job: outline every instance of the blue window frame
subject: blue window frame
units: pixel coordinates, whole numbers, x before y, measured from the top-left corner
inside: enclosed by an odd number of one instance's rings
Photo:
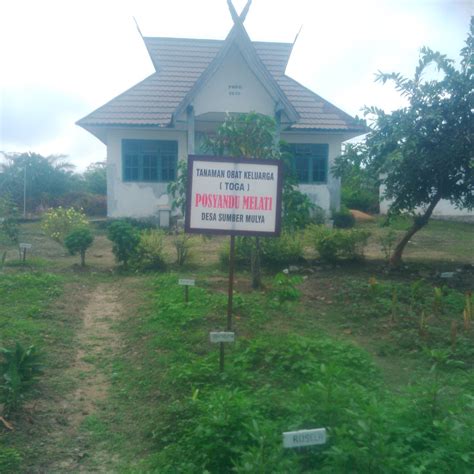
[[[124,139],[122,142],[122,155],[123,177],[123,182],[166,182],[175,180],[176,178],[178,147],[177,141],[165,140],[148,140]]]
[[[329,148],[328,144],[289,144],[289,150],[293,157],[293,168],[297,176],[299,183],[306,184],[323,184],[327,183],[328,165],[328,154]]]

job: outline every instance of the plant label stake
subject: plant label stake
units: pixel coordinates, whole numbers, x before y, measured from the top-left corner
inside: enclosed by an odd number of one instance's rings
[[[24,262],[26,261],[26,251],[32,248],[32,244],[24,243],[19,243],[20,255],[21,260]]]
[[[189,301],[189,286],[194,286],[195,284],[195,280],[193,279],[179,279],[178,284],[184,286],[185,294],[185,302],[188,303]]]
[[[213,343],[227,343],[234,342],[235,340],[235,333],[233,332],[227,331],[225,332],[210,332],[210,342]]]
[[[319,428],[317,429],[301,430],[297,431],[285,432],[283,434],[283,448],[296,448],[308,446],[326,444],[326,428]]]

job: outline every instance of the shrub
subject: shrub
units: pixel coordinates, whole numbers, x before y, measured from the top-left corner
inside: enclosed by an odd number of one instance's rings
[[[278,238],[268,238],[262,239],[262,262],[268,266],[282,266],[299,262],[303,259],[303,248],[300,236],[296,233],[283,232]]]
[[[303,247],[301,239],[297,233],[284,232],[277,238],[260,238],[261,260],[263,264],[271,267],[282,266],[303,261]],[[237,237],[235,243],[235,263],[238,265],[245,265],[250,264],[250,260],[252,248],[255,244],[253,238],[247,237]],[[220,261],[223,266],[228,265],[229,257],[229,245],[226,243],[220,254]]]
[[[301,295],[300,290],[295,286],[302,282],[302,278],[298,276],[289,276],[284,273],[280,272],[274,277],[272,287],[272,296],[277,300],[280,305],[288,301],[294,301],[299,299]]]
[[[136,257],[137,252],[137,248],[140,242],[140,234],[136,228],[135,228],[129,223],[122,220],[117,220],[108,227],[108,238],[112,241],[113,245],[112,250],[118,262],[123,264],[124,268],[127,268],[130,260],[134,257]]]
[[[62,245],[65,239],[74,229],[88,227],[88,221],[86,216],[82,210],[77,210],[71,207],[67,209],[59,206],[58,208],[52,209],[46,212],[43,217],[42,224],[42,228],[46,235]]]
[[[174,238],[174,244],[177,254],[177,259],[176,261],[177,265],[182,266],[190,259],[192,246],[192,237],[184,232],[178,232]]]
[[[368,239],[370,232],[353,229],[346,230],[334,229],[330,229],[324,226],[318,226],[312,225],[307,230],[307,235],[310,242],[318,252],[322,260],[333,262],[343,259],[352,260],[363,257],[363,251]]]
[[[137,249],[136,262],[139,267],[144,269],[157,270],[165,268],[164,249],[164,232],[156,229],[149,229],[141,232]]]
[[[355,223],[355,219],[354,217],[347,208],[341,208],[340,212],[334,212],[333,215],[334,227],[339,228],[350,228],[354,227]]]
[[[13,200],[7,195],[0,198],[0,235],[3,234],[10,241],[17,244],[19,241],[18,214],[18,210]]]
[[[40,356],[36,351],[34,346],[30,346],[28,349],[24,349],[22,345],[17,342],[14,348],[10,349],[4,348],[0,348],[0,353],[3,357],[0,363],[0,400],[3,404],[7,413],[18,408],[22,401],[25,393],[30,387],[32,383],[42,372],[40,363]]]
[[[65,239],[65,245],[71,255],[76,255],[74,254],[79,253],[81,258],[81,266],[84,267],[85,265],[85,254],[87,250],[93,243],[94,237],[90,229],[86,227],[82,227],[73,230]]]

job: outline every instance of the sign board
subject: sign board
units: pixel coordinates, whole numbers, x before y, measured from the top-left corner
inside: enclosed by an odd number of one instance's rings
[[[326,428],[319,428],[317,429],[303,430],[288,432],[283,432],[283,446],[286,448],[292,448],[308,446],[326,444]]]
[[[178,284],[184,286],[194,286],[195,284],[195,280],[193,279],[179,279]]]
[[[233,332],[210,332],[210,342],[213,343],[225,343],[234,342],[235,340],[235,333]]]
[[[19,248],[22,250],[27,250],[32,248],[32,244],[24,243],[19,243]]]
[[[185,231],[191,233],[201,233],[235,235],[278,236],[280,232],[281,218],[282,162],[273,160],[203,156],[189,155],[188,166],[187,211],[185,215]]]

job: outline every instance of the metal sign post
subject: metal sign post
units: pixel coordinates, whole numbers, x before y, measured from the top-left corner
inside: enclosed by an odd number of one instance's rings
[[[232,331],[232,322],[233,300],[233,288],[234,278],[235,256],[235,236],[231,234],[230,241],[229,268],[228,296],[227,315],[227,331],[230,332]],[[225,359],[225,353],[224,342],[220,342],[220,372],[224,371]]]
[[[232,334],[233,293],[235,258],[235,236],[279,236],[281,228],[281,210],[283,173],[282,162],[277,160],[227,157],[219,157],[188,155],[188,177],[186,197],[185,232],[190,233],[225,235],[230,235],[229,273],[226,333],[222,332],[213,334]],[[232,341],[223,336],[219,341],[216,337],[210,342],[220,342],[220,370],[224,371],[225,361],[225,343]]]

